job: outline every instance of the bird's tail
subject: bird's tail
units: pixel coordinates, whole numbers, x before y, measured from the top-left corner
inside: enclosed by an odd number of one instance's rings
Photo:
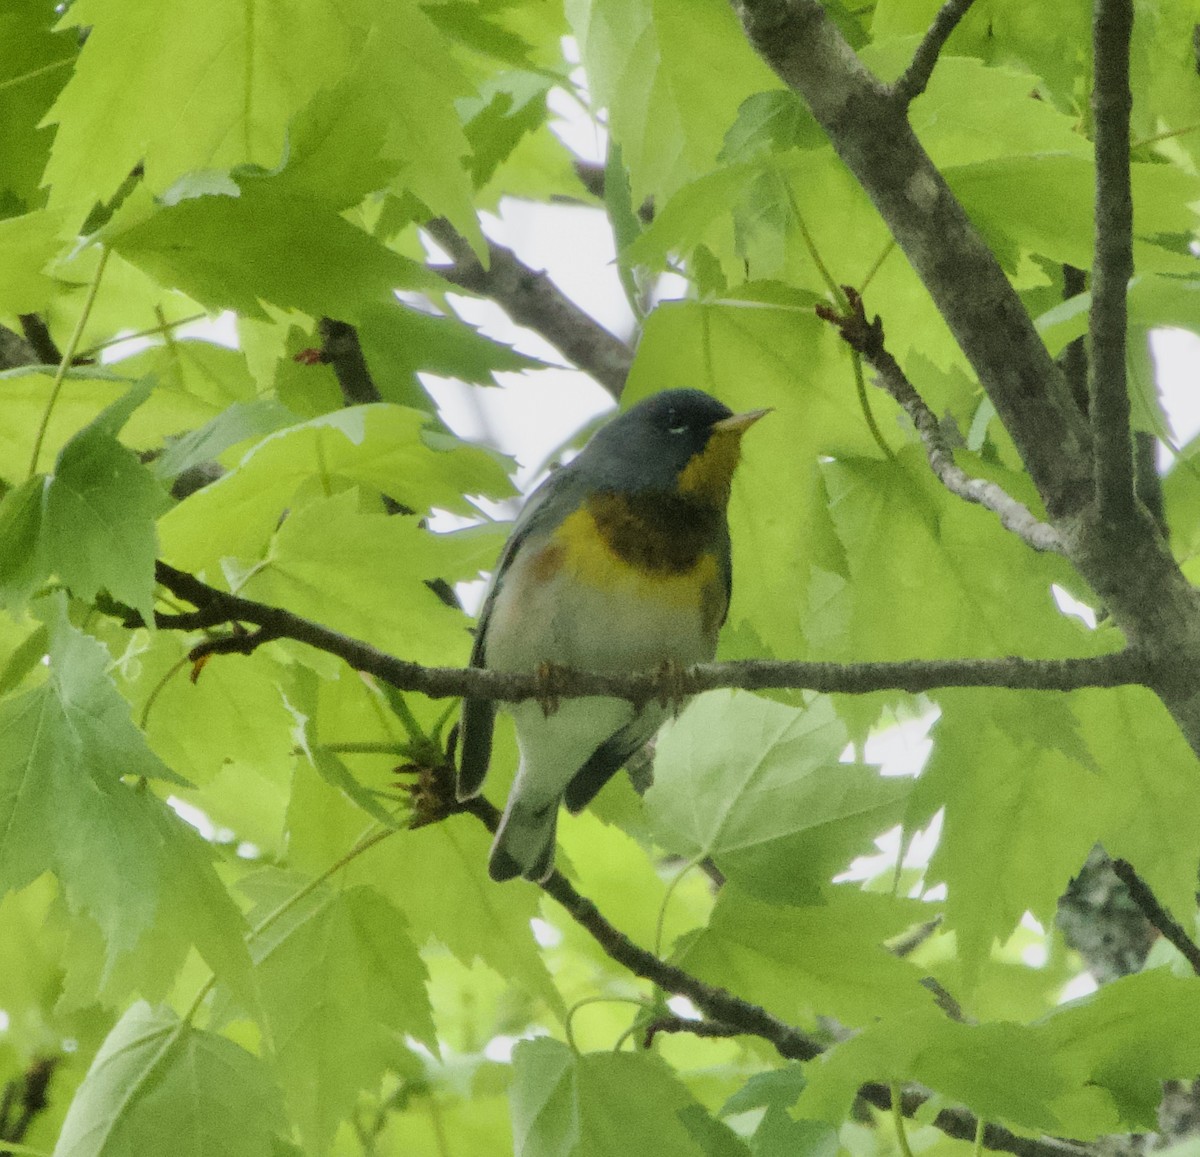
[[[553,872],[559,799],[555,798],[548,804],[538,808],[531,807],[514,791],[510,797],[496,834],[490,853],[488,868],[490,877],[497,882],[519,876],[541,884]]]

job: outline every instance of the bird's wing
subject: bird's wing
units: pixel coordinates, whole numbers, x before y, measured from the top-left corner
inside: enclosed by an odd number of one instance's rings
[[[573,510],[578,493],[578,480],[570,467],[564,467],[549,476],[528,499],[516,521],[497,563],[476,626],[470,666],[484,668],[488,625],[497,595],[514,558],[531,534],[562,518],[564,510]],[[456,793],[461,801],[479,793],[488,770],[496,706],[494,700],[467,699],[463,701],[459,739],[460,755]]]

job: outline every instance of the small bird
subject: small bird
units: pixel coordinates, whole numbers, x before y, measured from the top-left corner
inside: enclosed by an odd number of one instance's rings
[[[551,665],[608,673],[631,673],[712,660],[731,594],[731,559],[726,510],[743,432],[768,411],[736,414],[712,396],[695,389],[669,389],[639,403],[596,433],[575,459],[549,476],[528,499],[499,558],[476,630],[471,666],[530,674]],[[559,803],[579,812],[660,727],[669,709],[653,702],[638,710],[627,701],[609,697],[567,699],[550,715],[534,700],[505,705],[515,722],[521,761],[489,856],[489,875],[499,882],[519,875],[540,883],[553,872]],[[465,800],[479,793],[488,769],[496,703],[468,698],[463,703],[457,795]]]

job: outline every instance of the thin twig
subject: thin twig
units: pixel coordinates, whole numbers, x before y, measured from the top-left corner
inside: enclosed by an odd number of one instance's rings
[[[748,660],[697,665],[681,672],[672,670],[627,674],[605,674],[553,668],[534,675],[473,668],[427,667],[393,657],[368,645],[284,610],[212,588],[195,577],[161,562],[156,565],[156,581],[198,608],[194,613],[156,615],[159,629],[199,630],[224,622],[254,625],[257,632],[238,631],[201,642],[189,654],[194,663],[214,654],[249,654],[268,641],[287,637],[339,657],[355,669],[372,674],[400,690],[420,692],[432,698],[464,696],[513,702],[602,695],[626,699],[637,704],[688,697],[721,687],[761,690],[772,688],[805,689],[825,693],[863,694],[883,690],[927,691],[940,687],[986,687],[1031,690],[1068,690],[1150,683],[1162,676],[1171,656],[1158,657],[1154,666],[1135,648],[1098,656],[1044,660],[1023,658],[924,660],[840,664],[819,662]]]
[[[879,317],[868,323],[861,298],[852,286],[844,288],[848,303],[847,312],[839,314],[827,306],[818,305],[816,311],[819,316],[837,326],[846,342],[863,356],[876,371],[879,385],[891,395],[910,417],[924,445],[931,469],[946,488],[966,501],[980,505],[996,514],[1003,526],[1014,533],[1035,550],[1062,553],[1063,549],[1059,535],[1053,527],[1040,521],[1022,504],[993,482],[971,476],[955,463],[953,453],[935,416],[908,380],[899,364],[884,346],[882,322]]]
[[[946,0],[923,38],[906,70],[892,85],[892,94],[902,105],[907,106],[925,90],[944,45],[953,31],[972,4],[973,0]]]
[[[1182,954],[1196,974],[1200,976],[1200,948],[1173,916],[1163,907],[1151,889],[1126,859],[1113,859],[1111,863],[1113,871],[1125,885],[1131,897],[1153,927]]]
[[[435,268],[447,281],[497,302],[514,321],[538,333],[575,365],[589,374],[615,398],[620,398],[632,362],[633,350],[563,294],[547,274],[526,266],[512,251],[489,240],[489,264],[485,270],[465,240],[443,218],[428,222],[423,228],[451,255],[454,265]]]
[[[1133,0],[1096,0],[1093,21],[1094,82],[1092,100],[1095,129],[1096,190],[1095,195],[1095,245],[1089,325],[1090,353],[1090,415],[1094,438],[1094,481],[1100,520],[1112,526],[1127,523],[1133,514],[1135,499],[1133,452],[1126,368],[1127,291],[1133,272],[1132,239],[1133,215],[1129,151],[1129,129],[1132,98],[1129,82],[1129,54],[1133,23]]]

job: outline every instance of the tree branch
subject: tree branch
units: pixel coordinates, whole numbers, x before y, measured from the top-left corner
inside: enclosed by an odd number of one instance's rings
[[[318,332],[322,340],[319,356],[320,361],[331,366],[340,386],[346,405],[367,404],[381,401],[382,397],[366,363],[354,325],[323,316],[318,323]]]
[[[620,398],[632,362],[633,350],[565,296],[546,273],[537,271],[521,262],[512,251],[489,240],[489,265],[485,270],[465,240],[444,219],[434,219],[423,227],[452,257],[454,265],[436,269],[447,281],[497,302],[514,321],[538,333],[575,365],[589,374],[615,398]]]
[[[774,688],[805,689],[823,693],[864,694],[888,689],[917,693],[941,687],[981,687],[1067,691],[1081,688],[1147,684],[1161,673],[1134,649],[1091,657],[1040,660],[1023,658],[924,660],[844,664],[817,662],[758,660],[702,664],[687,669],[615,675],[554,668],[537,675],[478,669],[428,667],[402,660],[290,612],[218,590],[160,561],[156,566],[157,581],[198,608],[195,612],[156,615],[156,624],[160,629],[201,630],[226,622],[257,626],[254,632],[239,630],[201,642],[189,653],[194,663],[215,654],[248,654],[265,643],[287,637],[339,657],[353,668],[376,676],[398,689],[422,693],[432,698],[468,696],[517,702],[534,698],[551,705],[556,699],[600,695],[626,699],[636,704],[677,701],[708,690],[725,687],[758,690]]]
[[[921,145],[891,89],[869,73],[818,0],[733,0],[750,40],[784,82],[802,96],[839,155],[868,194],[934,300],[1016,444],[1053,520],[1084,508],[1092,498],[1090,431],[1021,301],[997,261]]]
[[[974,0],[946,0],[925,35],[906,70],[891,86],[892,96],[906,108],[918,96],[924,92],[944,45],[953,31],[972,4]]]
[[[1057,530],[1039,520],[1021,503],[1009,495],[996,483],[970,476],[955,463],[952,450],[936,417],[909,381],[897,361],[884,347],[882,320],[878,317],[868,323],[861,297],[853,287],[844,286],[848,307],[846,314],[839,314],[830,307],[818,304],[816,314],[838,327],[845,341],[865,358],[877,374],[877,384],[887,391],[910,417],[923,443],[931,469],[946,488],[966,501],[980,505],[996,514],[1004,527],[1017,535],[1035,550],[1062,553],[1063,549]]]
[[[1096,187],[1095,196],[1095,240],[1089,332],[1091,351],[1089,377],[1090,415],[1094,441],[1095,490],[1101,521],[1127,523],[1132,519],[1135,501],[1133,453],[1126,369],[1127,287],[1133,273],[1132,240],[1133,214],[1129,152],[1129,128],[1132,99],[1129,84],[1129,53],[1133,23],[1133,0],[1095,0],[1093,23],[1094,82],[1092,100],[1095,130]]]
[[[57,365],[62,359],[62,354],[54,340],[45,321],[36,313],[21,314],[19,319],[24,337],[36,354],[38,362],[45,365]]]
[[[1111,863],[1113,871],[1126,887],[1131,897],[1153,927],[1181,953],[1196,974],[1200,976],[1200,948],[1173,916],[1161,905],[1154,893],[1129,862],[1123,859],[1113,859]]]

